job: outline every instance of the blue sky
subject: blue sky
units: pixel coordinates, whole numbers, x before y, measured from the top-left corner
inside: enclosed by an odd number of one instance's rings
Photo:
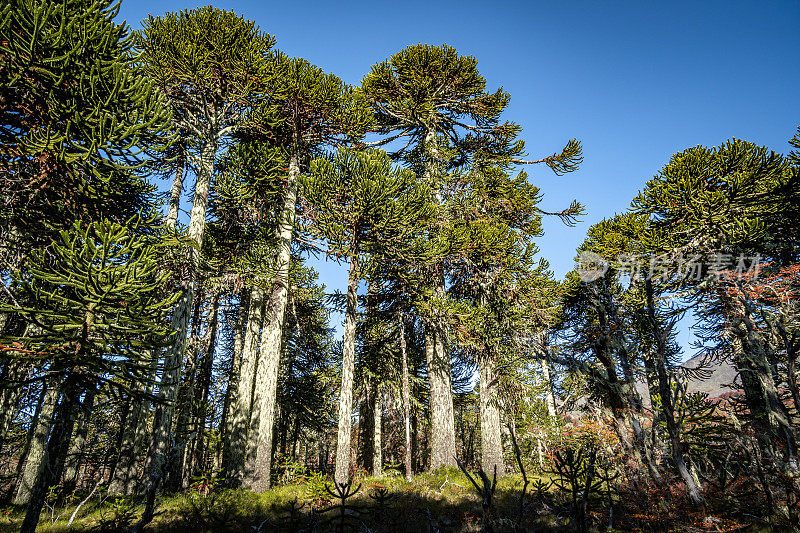
[[[584,143],[584,163],[579,171],[558,178],[545,167],[529,169],[531,180],[543,189],[545,210],[558,210],[576,199],[585,205],[589,214],[575,228],[566,228],[558,220],[547,220],[540,248],[559,278],[573,267],[574,252],[590,224],[626,209],[635,194],[677,151],[696,145],[715,145],[735,136],[784,151],[800,120],[800,61],[800,2],[546,2],[286,2],[224,1],[212,5],[240,13],[277,37],[277,47],[289,54],[302,57],[356,85],[371,66],[412,43],[450,44],[463,54],[474,55],[491,91],[501,85],[513,97],[506,117],[523,126],[523,136],[531,156],[551,154],[574,136]],[[123,0],[120,17],[136,29],[145,16],[204,5],[208,2]],[[322,280],[332,289],[345,287],[345,269],[332,265],[318,265]]]

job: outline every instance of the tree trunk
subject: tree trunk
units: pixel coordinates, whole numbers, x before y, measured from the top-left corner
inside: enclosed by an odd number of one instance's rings
[[[180,200],[183,189],[183,184],[185,172],[185,157],[183,154],[179,157],[179,161],[170,191],[170,199],[168,211],[165,224],[168,228],[174,229],[175,227],[180,205]],[[182,152],[185,148],[181,148]]]
[[[505,468],[502,443],[502,434],[500,418],[499,400],[497,390],[497,376],[495,372],[495,358],[493,354],[487,353],[479,358],[479,366],[480,376],[479,385],[480,407],[481,451],[481,468],[489,475],[493,475],[496,467],[497,477],[505,476]],[[487,352],[491,350],[487,348]]]
[[[117,462],[111,477],[108,493],[112,495],[128,495],[133,493],[137,480],[138,461],[145,451],[148,437],[148,420],[151,402],[151,396],[158,368],[158,360],[157,351],[152,351],[151,356],[151,365],[149,371],[149,382],[141,383],[138,388],[145,396],[141,400],[137,401],[133,411],[127,418],[127,422],[124,427]]]
[[[245,331],[249,314],[250,304],[250,290],[244,287],[240,293],[234,328],[234,338],[223,407],[219,428],[220,438],[217,449],[221,464],[223,476],[229,471],[231,457],[232,413],[233,405],[238,394],[239,376],[241,369],[241,356],[244,343]]]
[[[382,419],[383,409],[379,387],[376,387],[373,396],[373,414],[374,418],[373,427],[373,444],[372,449],[373,453],[372,468],[373,476],[378,477],[382,476]]]
[[[456,447],[455,442],[455,426],[451,379],[451,366],[445,343],[441,337],[445,334],[444,328],[435,325],[425,324],[425,347],[430,387],[430,409],[431,417],[430,440],[430,468],[434,470],[444,466],[455,466]]]
[[[289,274],[291,266],[291,246],[295,221],[298,181],[300,173],[299,142],[295,134],[290,162],[284,203],[276,231],[279,242],[275,265],[276,276],[270,294],[264,334],[262,338],[260,362],[257,374],[255,393],[259,405],[253,409],[259,414],[254,419],[255,439],[251,439],[250,443],[256,443],[255,448],[248,449],[248,456],[256,458],[249,485],[252,490],[262,492],[270,488],[271,480],[273,437],[276,409],[278,374],[282,345],[283,330],[289,293]]]
[[[77,486],[79,470],[82,464],[84,449],[89,429],[89,421],[96,394],[96,389],[89,389],[85,395],[82,408],[79,414],[78,426],[69,449],[63,483],[63,489],[66,494],[71,493]]]
[[[262,327],[264,306],[264,290],[256,286],[251,292],[249,309],[247,315],[246,329],[243,340],[240,369],[238,373],[237,387],[231,400],[231,407],[229,417],[229,460],[226,467],[226,477],[230,486],[239,486],[246,477],[245,469],[248,433],[253,405],[253,390],[258,362],[258,341]]]
[[[359,265],[357,246],[354,249],[350,262],[348,281],[345,329],[344,327],[342,373],[338,413],[338,424],[335,475],[335,482],[340,483],[346,483],[350,480],[351,432],[351,416],[353,400],[353,378],[355,363],[355,342],[357,311],[357,293]]]
[[[406,479],[410,481],[412,474],[412,454],[411,431],[411,414],[410,385],[405,334],[405,326],[402,314],[399,318],[400,349],[402,361],[402,382],[403,406],[405,437],[405,449],[404,458]]]
[[[659,392],[664,416],[670,441],[673,460],[680,476],[686,485],[688,495],[695,505],[702,505],[704,500],[700,492],[700,488],[690,473],[684,459],[684,448],[680,433],[680,429],[675,420],[671,386],[666,367],[667,359],[666,333],[662,331],[656,319],[652,283],[651,279],[646,279],[646,293],[648,318],[656,343],[656,367],[659,385]]]
[[[207,338],[204,344],[204,354],[201,362],[199,374],[195,389],[194,396],[197,400],[194,406],[193,420],[191,429],[196,434],[193,440],[193,445],[188,455],[189,460],[184,472],[183,486],[187,486],[191,476],[197,470],[202,470],[206,444],[205,439],[206,420],[208,413],[208,399],[210,390],[217,336],[219,304],[221,295],[220,291],[216,291],[213,300],[211,314],[209,321]]]
[[[164,463],[173,437],[172,431],[173,419],[186,346],[190,314],[192,308],[200,261],[200,253],[202,246],[208,200],[218,145],[217,133],[215,131],[210,139],[206,139],[200,158],[188,233],[192,245],[189,250],[189,266],[187,278],[182,282],[181,293],[172,317],[172,328],[174,332],[164,360],[164,367],[159,388],[160,403],[156,410],[153,425],[153,440],[148,456],[147,471],[151,473],[159,471]]]
[[[53,423],[53,417],[60,394],[60,387],[51,384],[46,390],[38,418],[35,422],[35,427],[28,446],[28,452],[25,459],[25,464],[13,502],[14,505],[26,505],[30,502],[33,490],[41,470],[46,462],[47,439]]]
[[[69,439],[74,427],[76,409],[78,405],[78,397],[80,393],[79,383],[75,374],[71,373],[67,375],[63,387],[63,393],[54,414],[52,430],[48,439],[43,461],[33,486],[23,522],[20,529],[20,533],[34,533],[38,524],[40,515],[46,499],[49,488],[57,484],[61,477],[69,445]]]

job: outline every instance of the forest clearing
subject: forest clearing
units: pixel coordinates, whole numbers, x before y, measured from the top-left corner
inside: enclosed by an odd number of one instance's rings
[[[240,12],[208,6],[142,15],[132,28],[120,17],[127,4],[101,0],[8,0],[0,12],[0,531],[495,532],[565,531],[787,531],[800,529],[800,385],[800,113],[775,147],[728,135],[706,144],[642,143],[658,153],[655,174],[594,185],[580,174],[609,139],[591,135],[599,149],[583,147],[580,121],[557,143],[543,142],[496,78],[496,66],[448,44],[403,44],[362,70],[350,82],[280,48],[282,38]],[[544,249],[548,234],[576,244],[567,262]]]

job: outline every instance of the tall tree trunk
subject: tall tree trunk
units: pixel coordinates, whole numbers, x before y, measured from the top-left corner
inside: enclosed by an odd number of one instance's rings
[[[191,476],[196,470],[201,470],[203,458],[205,454],[205,428],[208,411],[208,403],[216,344],[218,325],[218,315],[221,292],[216,290],[213,299],[211,313],[207,330],[207,337],[204,344],[204,352],[194,393],[195,403],[191,431],[196,433],[189,455],[189,460],[184,472],[183,486],[187,486]]]
[[[61,477],[69,445],[69,439],[74,427],[76,409],[79,407],[78,398],[80,394],[79,380],[75,374],[71,372],[67,375],[61,388],[63,392],[54,413],[52,427],[45,451],[45,458],[39,471],[31,492],[24,519],[21,525],[20,533],[35,533],[49,488],[57,484]]]
[[[232,410],[238,396],[238,389],[240,377],[242,354],[247,323],[250,307],[250,297],[251,291],[247,288],[243,288],[240,293],[234,328],[234,338],[230,363],[230,367],[228,371],[226,391],[223,403],[223,409],[219,427],[220,438],[217,451],[220,460],[223,476],[227,476],[231,462],[231,448],[233,415]]]
[[[373,468],[374,450],[373,452],[374,438],[374,403],[373,398],[376,391],[376,387],[373,379],[367,375],[364,390],[364,395],[359,407],[359,424],[358,441],[357,445],[359,466],[366,471],[371,472]]]
[[[435,325],[425,324],[425,346],[428,374],[430,385],[430,412],[431,416],[430,439],[430,468],[435,470],[443,466],[454,466],[456,450],[455,437],[455,423],[452,392],[451,367],[444,340],[440,338],[445,333],[444,328]]]
[[[256,449],[249,448],[248,456],[255,457],[255,463],[249,487],[259,493],[269,489],[271,482],[272,454],[277,395],[278,373],[282,347],[283,330],[289,293],[289,276],[291,265],[291,246],[294,230],[298,183],[300,168],[299,140],[295,132],[283,206],[276,231],[279,242],[275,265],[276,275],[268,302],[264,337],[262,342],[259,368],[257,374],[255,393],[258,403],[258,416],[255,420],[256,438],[250,441],[256,443]]]
[[[3,370],[3,374],[0,379],[4,386],[0,391],[0,451],[5,443],[12,426],[13,421],[17,414],[19,400],[22,394],[23,388],[19,382],[23,377],[25,372],[23,363],[13,361],[8,361]]]
[[[136,402],[132,413],[128,415],[121,438],[118,458],[110,480],[108,491],[110,495],[129,495],[134,491],[137,480],[138,463],[145,451],[148,438],[148,421],[153,389],[157,374],[159,361],[158,352],[154,350],[151,353],[151,361],[148,376],[148,381],[140,383],[137,389],[145,396]]]
[[[46,390],[38,417],[34,423],[35,427],[27,447],[28,451],[25,460],[25,464],[13,502],[14,505],[26,505],[30,502],[36,481],[46,462],[47,439],[53,424],[53,417],[60,395],[60,388],[52,383]]]
[[[353,400],[353,378],[355,363],[355,345],[357,302],[358,271],[359,267],[358,252],[356,247],[351,257],[349,272],[345,324],[343,342],[343,351],[342,374],[339,401],[335,477],[336,483],[346,483],[350,480],[351,432],[351,416]]]
[[[404,425],[405,433],[405,451],[404,455],[405,473],[406,479],[410,481],[412,474],[412,454],[411,431],[411,412],[410,389],[410,384],[405,333],[405,325],[403,315],[399,314],[399,321],[400,349],[402,361],[402,384]]]
[[[680,432],[680,428],[676,423],[672,401],[672,391],[669,377],[666,366],[667,362],[667,347],[666,343],[667,333],[662,331],[656,318],[652,282],[649,278],[645,280],[646,288],[647,311],[650,324],[656,343],[656,367],[658,378],[660,399],[670,441],[673,461],[680,476],[686,485],[688,495],[694,504],[699,505],[703,504],[703,498],[700,492],[700,488],[689,471],[684,459],[684,447]]]
[[[499,402],[497,390],[497,376],[495,370],[495,356],[488,347],[484,356],[479,358],[479,370],[480,374],[479,387],[480,409],[481,449],[481,468],[491,477],[496,469],[497,477],[505,476],[505,468],[503,452]]]
[[[178,164],[171,188],[170,193],[170,199],[168,211],[165,223],[167,227],[174,229],[178,215],[180,204],[180,200],[183,189],[183,184],[185,173],[185,156],[184,152],[185,148],[181,148],[182,153],[179,157]]]
[[[372,468],[373,476],[378,477],[382,476],[382,416],[383,412],[380,389],[376,386],[373,396],[373,414],[374,418],[373,427],[373,444],[372,449],[373,453]]]
[[[64,493],[71,493],[77,486],[79,470],[83,461],[83,455],[90,424],[89,422],[97,390],[93,388],[86,392],[83,402],[82,408],[79,413],[78,426],[76,430],[69,449],[63,481],[63,489]]]
[[[153,425],[153,440],[148,456],[147,472],[151,473],[159,471],[166,460],[171,447],[173,419],[178,392],[190,318],[200,263],[200,253],[202,246],[208,200],[218,145],[218,135],[215,131],[204,145],[200,157],[191,213],[188,235],[192,245],[189,250],[189,267],[187,276],[182,283],[180,296],[172,317],[172,327],[173,331],[164,361],[164,367],[159,388],[160,402],[156,410]]]
[[[430,386],[431,416],[431,450],[430,469],[436,469],[442,466],[455,466],[456,443],[452,388],[451,364],[447,348],[447,330],[445,322],[439,317],[431,317],[425,328],[425,346]],[[423,147],[426,155],[425,168],[425,179],[432,189],[434,201],[440,205],[443,201],[443,195],[438,185],[443,171],[440,154],[435,131],[429,128],[423,141]],[[435,295],[443,299],[446,291],[444,273],[440,271],[435,274]]]
[[[240,369],[237,380],[237,388],[231,400],[231,407],[229,417],[229,460],[226,467],[226,475],[229,485],[234,486],[240,485],[246,477],[245,469],[248,433],[253,405],[253,390],[258,362],[258,342],[262,326],[264,307],[264,291],[259,287],[254,287],[251,293],[245,334],[243,340]]]

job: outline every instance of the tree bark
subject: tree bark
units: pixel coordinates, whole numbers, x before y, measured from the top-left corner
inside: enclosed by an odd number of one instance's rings
[[[217,452],[219,456],[223,474],[227,478],[231,463],[231,447],[233,420],[232,410],[238,396],[238,388],[240,380],[241,360],[247,323],[250,307],[250,290],[244,287],[240,294],[235,323],[234,339],[226,389],[223,405],[223,409],[219,427],[219,431],[221,436]]]
[[[410,385],[404,320],[402,314],[399,314],[399,321],[400,350],[402,361],[402,384],[404,425],[405,433],[405,451],[404,455],[405,473],[406,479],[410,481],[412,476],[412,453],[411,430],[411,414]]]
[[[183,189],[183,184],[185,172],[185,156],[182,154],[179,159],[179,161],[170,191],[170,199],[168,211],[165,224],[168,228],[174,229],[176,224],[180,204],[180,200]]]
[[[382,476],[382,418],[383,410],[380,392],[379,388],[376,386],[373,396],[373,414],[374,418],[373,427],[373,444],[372,449],[373,453],[372,468],[373,476],[378,477]]]
[[[89,429],[89,420],[93,406],[96,393],[96,389],[89,389],[84,398],[82,408],[79,415],[78,424],[75,434],[69,449],[63,481],[63,489],[65,493],[71,493],[77,486],[79,470],[82,464],[84,449]]]
[[[69,445],[69,437],[72,433],[74,426],[76,409],[78,405],[78,397],[80,393],[79,383],[74,373],[69,373],[66,377],[62,387],[63,393],[54,414],[52,428],[45,452],[45,458],[42,463],[43,467],[39,469],[37,477],[32,489],[25,516],[20,529],[20,533],[35,533],[49,488],[57,484],[61,477]]]
[[[671,386],[669,376],[666,369],[667,359],[666,333],[662,331],[656,319],[652,283],[651,279],[646,279],[646,291],[648,319],[656,342],[656,367],[659,385],[659,392],[664,416],[670,441],[673,460],[680,476],[686,485],[687,492],[689,497],[695,505],[702,505],[704,501],[700,492],[700,488],[689,471],[684,459],[684,447],[680,433],[680,429],[675,420]]]
[[[430,390],[431,431],[430,440],[430,468],[435,470],[443,466],[455,466],[456,445],[455,440],[455,424],[453,404],[450,360],[447,353],[445,342],[440,338],[444,333],[444,328],[426,324],[425,329],[425,347]]]
[[[270,488],[271,480],[273,437],[275,421],[279,364],[282,351],[282,338],[289,292],[289,276],[291,265],[291,246],[294,230],[298,183],[300,168],[299,139],[295,136],[290,162],[285,195],[281,213],[276,231],[279,242],[275,265],[276,276],[272,288],[269,300],[264,334],[262,339],[259,368],[257,373],[255,393],[259,405],[253,409],[259,414],[254,419],[255,439],[250,440],[256,447],[248,449],[248,456],[256,458],[249,485],[253,491],[262,492]]]
[[[180,297],[173,312],[172,323],[173,334],[166,354],[159,390],[160,402],[156,410],[153,425],[153,440],[148,456],[148,464],[146,470],[151,473],[159,471],[166,460],[172,435],[172,426],[186,346],[190,314],[192,307],[200,263],[200,253],[202,248],[208,200],[218,145],[218,132],[213,132],[210,138],[206,139],[200,157],[188,232],[188,235],[192,245],[189,250],[189,265],[187,277],[182,284]]]
[[[46,390],[38,417],[35,423],[35,429],[32,433],[25,460],[25,464],[13,502],[14,505],[26,505],[30,502],[36,481],[42,469],[46,463],[47,440],[53,424],[53,418],[60,394],[60,387],[51,384]]]
[[[245,333],[243,340],[240,369],[238,373],[237,387],[231,400],[231,407],[229,417],[229,461],[226,467],[226,475],[229,485],[234,486],[240,485],[246,477],[245,467],[246,463],[247,441],[253,406],[253,390],[258,362],[258,341],[262,327],[264,306],[264,291],[259,287],[254,287],[251,293]]]
[[[350,480],[351,432],[351,416],[353,401],[353,379],[355,364],[355,342],[356,326],[358,273],[359,269],[358,248],[354,247],[349,269],[345,324],[343,342],[343,352],[342,373],[338,413],[338,424],[335,475],[335,482],[340,483],[346,483]]]
[[[500,420],[499,398],[497,392],[497,376],[495,370],[495,357],[492,353],[485,353],[483,357],[479,357],[479,366],[480,378],[479,383],[481,439],[481,467],[488,475],[496,470],[498,477],[503,477],[505,473],[505,468],[502,443],[502,432]],[[487,348],[487,352],[491,350]]]

